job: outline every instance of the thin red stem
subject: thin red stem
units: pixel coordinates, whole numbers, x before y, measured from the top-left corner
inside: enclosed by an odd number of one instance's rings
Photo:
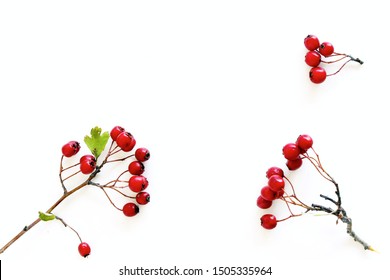
[[[100,188],[104,193],[108,199],[109,201],[112,205],[113,206],[120,211],[122,211],[122,209],[116,206],[111,199],[108,194],[101,185]]]

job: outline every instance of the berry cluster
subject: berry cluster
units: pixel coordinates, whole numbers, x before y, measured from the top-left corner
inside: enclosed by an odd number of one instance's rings
[[[335,52],[332,44],[328,42],[324,42],[320,43],[319,39],[313,35],[308,35],[304,40],[304,45],[308,51],[305,56],[305,61],[308,66],[312,67],[309,72],[309,78],[313,83],[318,84],[324,82],[327,77],[337,74],[348,62],[353,61],[363,64],[363,62],[359,58],[355,58],[350,55]],[[344,61],[344,62],[339,69],[335,72],[331,74],[327,74],[324,68],[320,66],[321,63],[330,64]],[[324,58],[336,58],[333,60],[324,60]]]
[[[91,248],[88,243],[82,241],[79,233],[61,218],[52,212],[63,200],[86,186],[96,187],[102,190],[105,195],[112,206],[123,213],[127,217],[132,217],[138,214],[141,205],[146,205],[150,200],[150,195],[145,190],[149,184],[147,179],[144,175],[145,169],[145,162],[151,157],[148,149],[143,147],[137,148],[133,153],[129,153],[135,149],[136,141],[133,135],[120,126],[115,126],[111,131],[102,133],[101,129],[98,127],[93,128],[90,135],[85,136],[84,141],[91,152],[82,155],[77,162],[65,167],[63,166],[69,161],[64,158],[72,158],[78,154],[81,149],[81,144],[77,141],[70,141],[62,146],[62,154],[60,162],[60,170],[59,175],[61,184],[63,191],[63,195],[45,212],[39,212],[39,218],[31,224],[27,226],[4,246],[0,249],[0,253],[2,253],[26,232],[41,221],[58,220],[65,226],[71,229],[77,236],[80,242],[78,248],[80,255],[84,257],[88,256],[91,252]],[[95,181],[97,174],[101,172],[104,166],[108,164],[119,163],[123,164],[128,161],[124,170],[113,179],[103,184]],[[65,183],[74,176],[81,176],[82,183],[69,190]],[[125,201],[123,206],[119,207],[115,204],[110,191],[124,197]],[[111,138],[111,144],[103,160],[99,161],[99,157],[104,150],[109,138]]]
[[[289,171],[293,171],[299,169],[302,165],[303,161],[305,160],[312,164],[321,176],[323,178],[332,183],[335,187],[335,192],[337,199],[321,194],[320,195],[324,200],[333,203],[336,207],[336,209],[326,206],[319,205],[314,203],[310,205],[303,202],[298,196],[292,183],[285,174],[282,168],[278,167],[271,167],[266,171],[267,185],[262,188],[257,199],[257,206],[262,209],[267,209],[271,207],[274,201],[278,200],[285,204],[290,214],[287,218],[277,219],[275,215],[267,213],[261,216],[260,221],[261,226],[268,230],[274,229],[280,222],[287,220],[291,218],[300,216],[311,211],[321,211],[336,216],[337,220],[347,224],[347,233],[356,241],[363,245],[364,249],[374,250],[374,249],[356,235],[352,228],[352,220],[347,215],[346,211],[341,205],[341,198],[339,186],[333,178],[326,172],[321,163],[319,156],[313,148],[313,139],[308,135],[303,134],[298,137],[296,141],[285,145],[282,150],[283,156],[287,160],[286,165]],[[293,213],[293,207],[299,208],[303,208],[305,212]]]

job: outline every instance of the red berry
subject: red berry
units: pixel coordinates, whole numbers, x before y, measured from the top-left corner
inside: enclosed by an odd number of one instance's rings
[[[277,224],[277,221],[275,216],[271,214],[265,214],[260,218],[261,224],[261,226],[266,229],[270,229],[268,230],[275,228]]]
[[[139,214],[139,207],[134,203],[130,202],[126,204],[125,204],[122,209],[124,215],[128,217],[130,217],[135,216],[138,212]]]
[[[327,76],[325,69],[321,67],[317,66],[317,67],[312,68],[309,73],[309,77],[312,82],[316,84],[320,84],[320,83],[324,82]]]
[[[305,37],[304,42],[305,47],[310,51],[317,50],[315,49],[319,48],[320,44],[319,40],[316,36],[312,35],[307,35],[309,36]]]
[[[70,157],[78,153],[81,147],[79,142],[75,141],[71,141],[62,146],[62,154],[66,157]]]
[[[287,166],[289,170],[294,171],[292,170],[296,170],[300,168],[302,164],[302,160],[303,159],[299,158],[295,160],[288,160],[286,164],[286,166]]]
[[[150,157],[150,153],[148,149],[146,148],[138,148],[135,152],[135,156],[137,160],[142,162],[147,161]]]
[[[144,172],[145,168],[143,163],[139,161],[134,161],[130,163],[128,167],[128,171],[133,175],[140,175]]]
[[[284,146],[282,151],[284,156],[287,160],[294,160],[298,158],[300,154],[300,150],[298,146],[294,143],[289,143]]]
[[[285,194],[284,189],[280,189],[280,190],[276,192],[275,200],[276,199],[277,199],[281,198],[284,194],[284,192]]]
[[[79,244],[78,249],[79,252],[81,256],[85,258],[86,257],[91,254],[91,249],[88,243],[84,242],[83,242]]]
[[[125,132],[125,129],[123,127],[119,126],[116,126],[111,130],[110,135],[113,141],[116,141],[117,137],[120,133]]]
[[[268,181],[268,186],[275,192],[277,192],[283,189],[284,189],[285,183],[283,177],[282,177],[278,175],[274,175],[270,177]]]
[[[136,141],[132,135],[128,132],[122,132],[117,136],[116,141],[117,145],[124,151],[127,152],[131,151],[134,147],[136,143]]]
[[[141,205],[144,205],[150,202],[150,197],[149,193],[145,192],[139,192],[138,194],[137,192],[136,199],[137,203]]]
[[[334,48],[332,44],[328,42],[323,42],[319,47],[319,51],[322,55],[326,57],[332,55],[334,51]]]
[[[271,176],[276,175],[280,175],[278,176],[284,177],[284,173],[282,169],[278,167],[272,167],[268,169],[266,173],[266,177],[269,179]]]
[[[131,191],[135,192],[139,193],[138,192],[142,191],[147,188],[148,184],[148,182],[146,178],[144,176],[140,175],[132,175],[134,176],[130,177],[128,184]]]
[[[313,144],[313,140],[312,139],[309,135],[303,134],[298,137],[296,143],[301,150],[306,151],[311,148]]]
[[[93,156],[93,158],[88,158],[81,161],[80,162],[80,169],[83,174],[90,174],[95,170],[96,166],[96,160]]]
[[[84,161],[88,161],[93,160],[97,161],[96,160],[94,156],[89,154],[85,155],[84,155],[80,158],[79,162],[80,160],[80,163]]]
[[[266,186],[261,189],[261,195],[265,200],[272,201],[276,199],[277,197],[277,193],[272,190],[269,186]]]
[[[309,51],[305,56],[305,60],[306,64],[312,67],[315,67],[319,65],[321,61],[321,56],[318,52],[314,51]]]
[[[257,206],[262,209],[267,209],[271,207],[272,205],[272,201],[267,200],[265,199],[260,195],[257,199]]]

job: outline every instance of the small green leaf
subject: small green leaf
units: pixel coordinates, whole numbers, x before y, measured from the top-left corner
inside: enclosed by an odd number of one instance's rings
[[[48,221],[53,220],[57,217],[55,215],[50,213],[46,213],[39,211],[39,218],[43,221]]]
[[[90,135],[85,136],[84,141],[90,150],[91,152],[95,157],[97,159],[104,150],[110,136],[108,132],[107,131],[103,133],[101,128],[96,126],[97,127],[92,128],[90,134]]]

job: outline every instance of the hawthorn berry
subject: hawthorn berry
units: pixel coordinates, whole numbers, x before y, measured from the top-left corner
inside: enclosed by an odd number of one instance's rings
[[[312,68],[309,73],[309,77],[312,82],[316,84],[320,84],[320,83],[324,82],[327,76],[325,69],[319,66]]]
[[[298,158],[300,154],[300,150],[296,143],[289,143],[285,145],[282,150],[284,157],[288,160],[294,160]]]
[[[303,162],[301,158],[298,158],[294,160],[288,160],[286,163],[287,168],[292,171],[299,169],[302,165]]]
[[[131,202],[129,202],[124,205],[122,209],[124,215],[128,217],[130,217],[134,216],[139,213],[139,208],[135,203]]]
[[[137,192],[136,198],[136,202],[141,205],[145,205],[150,202],[150,197],[149,193],[145,192],[139,192],[138,194]]]
[[[95,170],[96,166],[96,160],[94,156],[91,156],[93,157],[87,155],[86,157],[80,159],[80,171],[84,174],[90,174]]]
[[[113,141],[116,141],[117,137],[120,133],[125,132],[125,129],[123,127],[119,126],[115,126],[111,131],[110,133],[110,137],[111,137]]]
[[[300,149],[304,151],[305,152],[312,147],[313,143],[313,139],[308,135],[304,134],[298,137],[296,143]]]
[[[316,36],[312,35],[307,35],[309,36],[305,37],[304,42],[305,47],[310,51],[313,51],[319,48],[320,44],[319,40]]]
[[[62,146],[62,154],[66,157],[70,157],[76,155],[79,151],[81,147],[79,142],[75,141],[71,141]]]
[[[267,200],[263,197],[260,195],[257,199],[257,206],[262,209],[267,209],[271,207],[272,205],[272,201]]]
[[[148,180],[144,176],[140,175],[135,175],[131,176],[128,183],[130,190],[137,193],[147,188],[148,184]]]
[[[327,57],[333,54],[334,50],[334,48],[332,44],[328,42],[323,42],[319,47],[319,51],[323,56]]]
[[[96,161],[95,157],[93,155],[87,154],[85,155],[84,155],[80,158],[79,162],[82,163],[80,162],[94,160]]]
[[[277,224],[277,220],[275,216],[271,214],[264,214],[260,219],[261,222],[261,226],[266,229],[270,229],[268,230],[275,228]]]
[[[261,189],[261,195],[265,200],[272,201],[276,199],[277,197],[277,193],[272,190],[269,186],[266,186]]]
[[[128,171],[133,175],[142,175],[140,174],[144,173],[145,168],[143,163],[139,161],[134,161],[130,163],[128,167]]]
[[[81,242],[78,247],[78,250],[81,256],[85,258],[86,257],[91,254],[91,249],[88,243],[84,242]]]
[[[270,177],[268,181],[268,186],[275,192],[277,192],[281,190],[285,187],[285,183],[283,177],[282,177],[278,175],[274,175]]]
[[[268,179],[272,176],[275,175],[279,175],[280,177],[284,177],[284,173],[282,169],[278,167],[270,167],[266,172],[266,176]]]
[[[119,147],[125,152],[127,152],[131,151],[134,147],[136,143],[136,141],[130,132],[121,132],[116,138],[116,142]]]
[[[285,193],[284,188],[281,189],[276,192],[275,200],[276,199],[277,199],[281,198],[284,194]]]
[[[309,51],[305,56],[305,60],[306,64],[312,67],[317,67],[321,62],[321,56],[318,52],[314,51]]]
[[[136,149],[135,153],[135,157],[138,161],[142,162],[147,161],[150,157],[150,153],[148,149],[146,148],[139,148],[137,149]]]

